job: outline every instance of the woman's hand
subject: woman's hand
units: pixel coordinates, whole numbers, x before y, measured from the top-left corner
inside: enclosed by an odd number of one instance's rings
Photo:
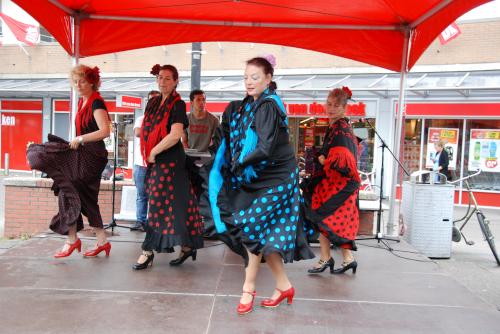
[[[233,175],[240,177],[242,174],[244,169],[237,160],[232,164],[231,169],[231,173],[232,171]]]
[[[155,146],[151,151],[149,157],[148,155],[147,162],[149,163],[153,163],[154,165],[156,156],[158,154]]]
[[[320,155],[318,158],[319,163],[322,165],[324,165],[325,161],[325,157],[324,155]]]
[[[153,152],[151,152],[147,159],[148,164],[149,163],[153,163],[154,165],[155,161],[156,154],[153,154]]]
[[[83,143],[81,136],[77,136],[79,137],[75,137],[69,144],[69,147],[74,150],[77,150],[79,146]]]

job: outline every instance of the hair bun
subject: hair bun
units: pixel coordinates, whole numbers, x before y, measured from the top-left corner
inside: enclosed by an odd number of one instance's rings
[[[263,57],[262,58],[266,59],[271,65],[274,69],[277,65],[276,58],[273,54],[265,54],[261,56]]]
[[[159,73],[161,68],[160,64],[155,64],[152,68],[150,72],[150,74],[155,75],[153,76],[157,76]]]

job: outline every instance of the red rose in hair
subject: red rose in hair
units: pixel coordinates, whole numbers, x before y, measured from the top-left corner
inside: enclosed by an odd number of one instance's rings
[[[159,64],[157,64],[153,66],[150,72],[150,74],[154,75],[155,76],[159,75],[159,74],[161,67]]]
[[[87,69],[84,74],[85,76],[85,80],[92,84],[96,84],[99,82],[100,78],[100,71],[98,67],[96,66],[97,67]]]
[[[346,86],[344,86],[340,89],[346,93],[347,93],[349,100],[352,96],[352,91]]]

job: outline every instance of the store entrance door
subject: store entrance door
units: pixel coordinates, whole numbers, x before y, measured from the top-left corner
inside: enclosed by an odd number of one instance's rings
[[[18,170],[31,170],[26,159],[26,149],[28,142],[42,143],[42,113],[29,113],[1,112],[1,124],[2,128],[1,135],[2,168],[5,168],[5,154],[9,153],[9,169]]]

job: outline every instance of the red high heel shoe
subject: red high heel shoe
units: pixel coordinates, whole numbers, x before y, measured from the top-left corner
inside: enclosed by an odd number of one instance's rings
[[[251,302],[244,304],[243,303],[239,303],[237,310],[238,314],[241,315],[251,312],[253,310],[254,300],[256,295],[256,291],[253,292],[243,291],[243,293],[249,294],[253,297],[252,298]]]
[[[86,257],[95,257],[100,253],[103,251],[105,251],[107,257],[109,257],[111,246],[110,242],[107,242],[107,243],[101,246],[97,246],[96,248],[86,251],[83,256]]]
[[[278,298],[274,300],[272,299],[266,299],[261,302],[261,306],[264,307],[275,307],[279,306],[282,301],[286,298],[289,305],[291,305],[293,301],[293,299],[295,292],[293,286],[292,287],[284,291],[276,288],[276,289],[280,294]]]
[[[64,251],[60,251],[54,254],[54,257],[57,258],[61,258],[70,256],[75,249],[77,249],[79,253],[80,251],[81,253],[81,241],[82,240],[78,239],[72,244],[71,244],[67,242],[65,243],[69,245],[69,247],[68,249]]]

